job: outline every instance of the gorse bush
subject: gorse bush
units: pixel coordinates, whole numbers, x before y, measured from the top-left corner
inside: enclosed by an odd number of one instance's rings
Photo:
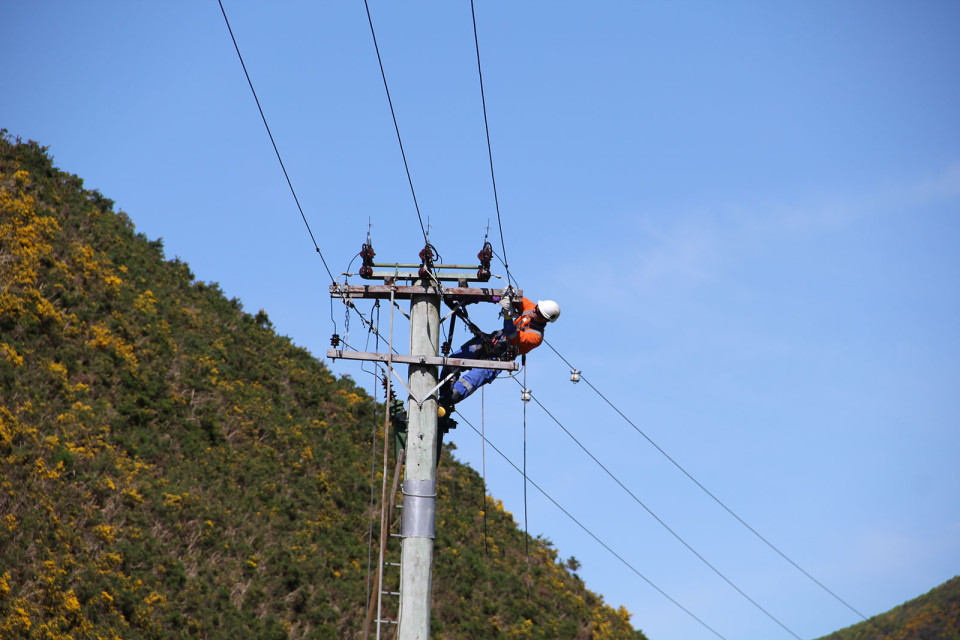
[[[370,456],[379,407],[348,378],[335,378],[322,363],[275,332],[265,311],[250,315],[215,284],[198,281],[184,262],[164,259],[162,244],[136,233],[130,219],[100,193],[84,189],[81,179],[57,170],[44,147],[15,140],[0,134],[0,638],[359,638],[366,611],[370,517]],[[478,475],[445,453],[440,468],[433,630],[436,638],[643,638],[630,626],[627,611],[609,608],[566,568],[547,541],[531,540],[531,582],[527,584],[523,534],[499,502],[483,497]],[[486,553],[479,535],[485,508],[489,543]]]

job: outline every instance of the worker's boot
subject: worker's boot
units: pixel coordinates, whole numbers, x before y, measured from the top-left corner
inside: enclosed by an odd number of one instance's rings
[[[443,418],[452,415],[454,411],[454,405],[462,399],[460,392],[452,384],[446,390],[442,389],[438,399],[438,417]]]

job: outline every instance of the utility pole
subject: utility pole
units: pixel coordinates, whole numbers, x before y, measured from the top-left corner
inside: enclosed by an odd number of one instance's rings
[[[505,293],[501,289],[467,287],[468,280],[485,282],[490,278],[489,261],[492,253],[487,242],[479,255],[481,266],[445,265],[432,263],[433,247],[428,244],[420,254],[421,264],[376,264],[372,262],[374,253],[368,237],[361,253],[364,262],[359,274],[366,279],[383,279],[384,285],[334,285],[330,287],[331,296],[346,301],[351,298],[410,299],[410,354],[353,352],[335,348],[328,351],[328,357],[387,363],[392,368],[393,363],[405,363],[409,365],[406,387],[408,392],[407,433],[404,471],[401,536],[400,598],[398,620],[377,620],[378,630],[381,623],[398,624],[398,640],[430,640],[432,570],[436,519],[436,476],[439,435],[437,425],[437,392],[442,382],[437,379],[438,366],[462,368],[483,368],[516,371],[520,367],[513,362],[451,358],[439,355],[441,338],[440,304],[442,298],[457,307],[474,302],[495,302]],[[475,273],[441,273],[447,269],[476,269]],[[385,541],[381,540],[380,564],[382,568]],[[458,286],[444,287],[441,281],[454,281]],[[411,281],[411,285],[401,286],[396,283],[401,280]],[[378,598],[386,593],[380,584]],[[386,271],[374,271],[374,267],[386,268]],[[417,272],[401,270],[418,267]]]
[[[437,401],[431,393],[437,384],[437,367],[433,365],[410,364],[408,387],[412,397],[426,398],[422,404],[409,402],[405,472],[403,486],[402,537],[399,632],[399,640],[430,640],[430,622],[433,546],[435,534],[437,415]],[[439,352],[439,295],[420,294],[412,297],[410,315],[410,341],[411,355],[436,357]],[[425,279],[418,282],[422,287],[429,284]]]

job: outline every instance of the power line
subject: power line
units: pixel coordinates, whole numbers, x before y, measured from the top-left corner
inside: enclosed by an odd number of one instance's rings
[[[868,618],[832,591],[805,570],[758,532],[704,486],[635,424],[584,376],[580,376],[590,387],[654,447],[712,499],[764,543],[827,593],[863,619]],[[300,203],[264,113],[225,11],[222,0],[218,1],[229,33],[269,138],[307,231],[329,277],[336,282],[325,260]],[[503,230],[495,179],[492,150],[482,76],[474,4],[471,0],[471,11],[473,22],[478,68],[490,167],[503,254],[503,261],[509,283],[512,279],[507,260]],[[403,146],[395,111],[390,94],[367,0],[365,6],[383,82],[408,180],[424,239],[429,242],[417,200],[411,174]],[[680,541],[742,595],[794,636],[799,637],[744,593],[711,565],[685,542],[677,536]],[[619,484],[673,534],[677,535],[625,487],[611,474]],[[582,446],[536,398],[538,403],[578,445]],[[571,365],[550,343],[543,340],[567,365]],[[590,452],[584,449],[605,471],[609,472]],[[354,307],[363,322],[364,316]]]
[[[392,102],[378,45],[373,24],[368,2],[364,0],[369,25],[387,98],[396,132],[398,142],[416,211],[424,238],[425,243],[429,244],[428,236],[425,228],[416,196],[409,167],[404,150],[394,107]]]
[[[529,390],[524,383],[511,376],[514,381],[524,390],[524,397],[531,397],[540,407],[561,429],[576,444],[612,479],[635,501],[665,529],[701,561],[732,588],[761,612],[798,640],[802,638],[745,592],[697,551],[681,536],[675,531],[635,494],[564,426]],[[526,403],[524,403],[524,467],[521,473],[527,481],[526,466]],[[563,359],[557,351],[544,339],[554,352]],[[524,493],[525,512],[526,519],[526,493]],[[570,364],[564,359],[565,364]]]
[[[759,610],[798,640],[801,640],[799,636],[776,617],[759,604],[698,552],[630,490],[626,485],[603,464],[531,393],[530,396],[551,419],[605,472],[636,502],[666,530],[718,576]],[[529,393],[529,389],[525,390]]]
[[[502,224],[495,178],[492,149],[485,97],[478,38],[475,12],[473,0],[471,0],[471,14],[472,18],[476,52],[477,66],[483,111],[491,178],[494,196],[502,249],[504,257],[503,261],[508,280],[508,284],[512,284],[511,274],[510,274],[505,246],[505,242]]]
[[[824,591],[866,621],[867,617],[836,594],[804,569],[777,547],[753,528],[728,506],[709,490],[632,421],[585,377],[581,373],[581,379],[659,452],[687,477],[691,481],[755,536]],[[568,367],[574,368],[545,338],[544,342]]]
[[[613,408],[663,455],[709,496],[756,536],[827,593],[865,620],[865,616],[829,589],[761,535],[698,481],[631,421],[597,389],[585,377],[581,376],[593,390]],[[714,572],[757,608],[798,640],[798,635],[749,596],[694,549],[640,500],[590,452],[534,397],[535,401],[561,428],[575,442],[637,502],[666,529]],[[503,255],[503,262],[509,285],[513,281],[508,264],[498,196],[497,192],[489,125],[485,97],[474,2],[471,0],[471,12],[486,137],[490,170]],[[365,1],[368,18],[386,91],[412,192],[413,187],[409,169],[403,149],[396,117],[391,100],[367,2]],[[557,356],[573,368],[567,360],[548,342],[544,340]],[[417,213],[423,230],[422,218],[417,205]],[[524,440],[524,462],[526,459],[526,444]],[[525,468],[521,473],[527,479]]]
[[[585,377],[581,375],[581,379],[619,414],[639,433],[665,457],[695,484],[755,536],[821,589],[858,616],[865,621],[869,620],[866,616],[835,593],[803,568],[758,532],[722,501],[713,494],[635,424],[618,408],[608,399]],[[474,2],[471,0],[471,11],[476,49],[478,74],[479,78],[490,167],[492,181],[503,255],[501,261],[507,274],[508,284],[512,284],[512,276],[508,265],[494,171],[492,150],[483,83],[482,68],[481,69]],[[545,342],[571,369],[575,369],[551,344],[544,339]],[[796,634],[786,627],[754,602],[758,607],[790,633],[796,637]],[[750,598],[734,585],[729,583],[749,600],[753,602]],[[541,404],[541,408],[554,418]],[[723,575],[718,573],[719,575],[729,582]],[[700,557],[694,550],[690,550]]]
[[[289,187],[301,216],[315,248],[331,280],[336,282],[325,260],[308,222],[294,188],[266,119],[261,105],[248,72],[224,8],[222,0],[218,0],[226,25],[250,88],[256,103],[265,127]]]
[[[535,488],[587,534],[630,570],[672,603],[719,638],[726,640],[720,633],[715,630],[655,584],[635,567],[615,551],[561,505],[534,481],[527,476],[518,466],[468,421],[461,412],[460,418],[487,444],[492,448],[511,466],[519,473],[525,477],[527,482]]]
[[[855,608],[817,579],[766,538],[757,531],[720,499],[710,491],[631,420],[581,373],[580,377],[586,384],[659,452],[699,488],[756,537],[822,590],[865,621],[869,618]],[[544,337],[543,342],[572,370],[576,368]],[[503,264],[506,270],[506,261],[497,256]]]
[[[218,0],[219,5],[234,46],[249,86],[256,103],[264,125],[278,160],[287,182],[289,188],[297,206],[308,233],[329,277],[331,281],[336,282],[329,267],[326,262],[321,251],[300,203],[291,179],[283,161],[277,145],[271,131],[253,84],[251,78],[244,61],[228,18],[223,5],[222,0]],[[503,263],[510,283],[511,277],[506,257],[505,240],[502,227],[502,222],[496,188],[495,175],[493,162],[492,147],[490,140],[489,126],[485,101],[482,76],[482,69],[480,61],[478,37],[477,35],[475,11],[473,0],[471,0],[471,10],[475,40],[476,51],[481,92],[481,98],[483,106],[484,120],[491,174],[491,178],[493,186],[498,223],[500,233],[502,250],[504,255]],[[400,149],[413,199],[423,235],[426,242],[428,242],[427,234],[423,222],[416,196],[409,167],[403,146],[395,111],[392,102],[387,81],[385,76],[385,72],[377,41],[367,0],[364,0],[367,15],[373,41],[375,48],[387,98],[395,128]],[[587,450],[583,449],[609,474],[636,500],[655,518],[672,533],[686,546],[702,560],[707,561],[701,556],[676,534],[658,517],[638,499],[614,476]],[[799,639],[796,635],[751,599],[711,565],[707,564],[716,572],[756,606],[786,629],[792,634]],[[538,405],[548,413],[575,442],[583,448],[583,445],[567,431],[538,400],[534,398]],[[536,484],[530,481],[536,488],[546,495]],[[362,320],[364,319],[362,314],[354,308]],[[527,479],[526,471],[521,471],[525,479]],[[370,328],[373,329],[373,323],[370,323]],[[560,507],[569,516],[570,514]],[[552,497],[546,496],[552,501]],[[500,451],[494,447],[499,454]],[[476,429],[471,425],[470,426],[476,431]],[[552,345],[547,344],[553,349]],[[558,354],[554,348],[554,352]],[[656,588],[651,582],[650,584]],[[580,523],[574,519],[575,522]],[[379,332],[377,334],[379,338]],[[588,533],[592,534],[587,530]]]
[[[218,0],[219,5],[236,52],[269,138],[299,212],[316,252],[319,256],[330,279],[336,285],[336,281],[322,253],[303,210],[274,138],[270,129],[268,123],[241,53],[224,8],[222,0]],[[351,303],[344,299],[344,303],[356,312],[364,324],[368,324],[362,313]],[[336,332],[336,321],[334,320],[334,327]],[[331,306],[331,320],[333,311]]]

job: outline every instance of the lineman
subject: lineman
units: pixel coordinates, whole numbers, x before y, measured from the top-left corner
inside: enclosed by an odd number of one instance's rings
[[[525,297],[514,299],[509,286],[500,300],[504,322],[503,329],[487,335],[471,339],[449,357],[462,358],[500,360],[510,360],[527,353],[541,344],[546,324],[556,321],[560,314],[560,306],[553,300],[541,300],[534,303]],[[438,416],[443,417],[453,412],[453,406],[474,392],[477,388],[494,380],[501,371],[493,369],[469,369],[453,382],[444,384],[440,391]],[[440,379],[446,379],[449,369],[445,367]]]

